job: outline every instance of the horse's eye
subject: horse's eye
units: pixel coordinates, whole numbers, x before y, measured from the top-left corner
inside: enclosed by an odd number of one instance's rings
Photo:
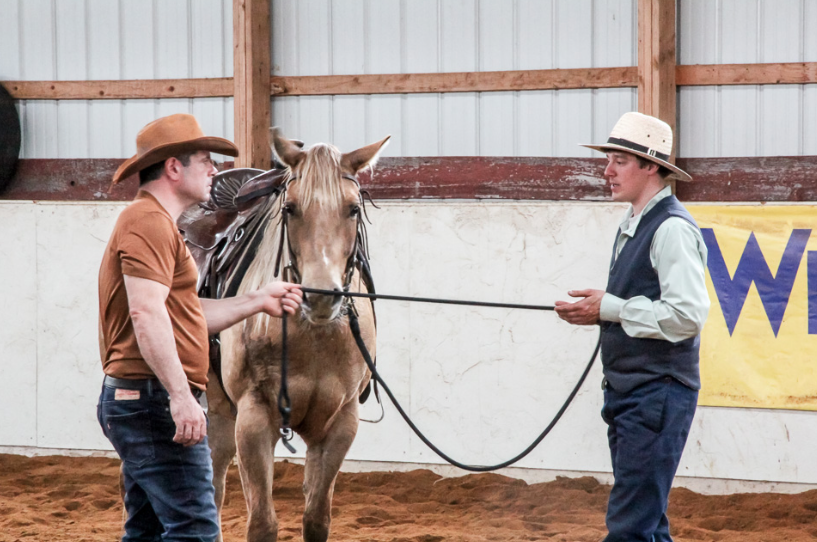
[[[360,212],[360,207],[356,205],[352,207],[350,211],[350,217],[352,217],[353,218],[358,216]]]
[[[283,211],[287,214],[290,215],[294,215],[295,211],[295,205],[292,203],[285,203],[283,207]]]

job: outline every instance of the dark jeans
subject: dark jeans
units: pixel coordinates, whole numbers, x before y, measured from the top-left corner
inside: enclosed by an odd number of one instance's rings
[[[110,441],[122,460],[127,518],[122,542],[141,541],[215,541],[219,532],[217,511],[214,499],[213,474],[209,448],[206,437],[200,444],[188,447],[172,442],[176,429],[170,413],[168,393],[159,385],[145,385],[138,393],[138,399],[123,397],[136,395],[132,389],[122,394],[120,400],[116,400],[116,389],[104,383],[98,406],[98,419],[105,435]]]
[[[669,531],[669,522],[666,515],[669,493],[689,432],[697,404],[698,392],[668,376],[641,385],[627,393],[620,393],[607,386],[605,390],[602,417],[608,425],[608,438],[614,474],[614,483],[609,499],[606,521],[609,533],[604,542],[668,542],[672,540]]]

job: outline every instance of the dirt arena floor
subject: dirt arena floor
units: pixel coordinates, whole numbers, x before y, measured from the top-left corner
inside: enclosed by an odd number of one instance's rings
[[[406,473],[372,473],[340,474],[336,487],[330,540],[344,541],[436,542],[441,541],[599,541],[604,535],[604,512],[609,486],[600,485],[594,478],[560,479],[551,483],[531,484],[493,474],[470,475],[456,478],[443,478],[425,469]],[[119,539],[123,513],[118,494],[118,460],[96,458],[0,456],[0,541],[78,541],[111,542]],[[814,540],[817,536],[817,490],[794,495],[772,494],[743,494],[724,496],[703,496],[681,488],[671,493],[670,516],[676,540],[763,542]],[[276,464],[274,493],[280,524],[279,541],[300,540],[303,468],[299,465],[283,462]],[[246,515],[237,472],[234,467],[229,474],[229,489],[224,518],[225,539],[229,542],[243,540]]]

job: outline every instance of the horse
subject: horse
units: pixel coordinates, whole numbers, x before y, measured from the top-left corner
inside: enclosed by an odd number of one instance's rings
[[[363,200],[356,174],[373,164],[390,137],[343,155],[334,145],[317,144],[305,150],[275,129],[271,132],[273,150],[288,172],[284,188],[269,210],[269,221],[254,258],[237,286],[237,294],[249,292],[289,272],[292,279],[304,286],[326,290],[368,292],[356,254],[360,247]],[[291,401],[291,428],[306,444],[304,491],[303,537],[306,542],[322,542],[328,539],[331,517],[331,502],[337,473],[359,429],[358,399],[368,388],[371,376],[350,332],[346,310],[358,311],[363,339],[374,356],[376,336],[373,307],[369,299],[362,299],[349,308],[348,297],[304,293],[303,303],[296,316],[288,318],[287,345],[289,353],[288,394]],[[277,540],[278,523],[272,497],[274,449],[281,436],[282,418],[277,406],[281,377],[282,321],[262,314],[251,317],[221,333],[221,387],[212,372],[207,392],[210,420],[209,432],[217,506],[221,517],[227,468],[236,454],[248,513],[247,542]]]

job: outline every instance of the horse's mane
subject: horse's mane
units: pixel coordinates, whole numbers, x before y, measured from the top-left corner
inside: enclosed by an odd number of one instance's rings
[[[299,183],[299,203],[302,209],[307,209],[313,204],[317,204],[329,210],[337,209],[343,197],[342,185],[339,181],[342,155],[336,146],[320,143],[314,145],[307,150],[297,173],[289,169],[287,183],[295,182]],[[276,259],[279,250],[281,221],[274,218],[280,214],[284,198],[279,196],[277,201],[271,206],[269,211],[271,218],[265,229],[263,240],[238,289],[237,296],[256,290],[272,281],[281,280],[280,274],[284,269],[279,270],[279,275],[275,275]],[[244,333],[253,336],[269,333],[270,316],[261,313],[244,320]]]
[[[338,180],[341,167],[341,153],[334,145],[319,143],[309,148],[300,166],[300,174],[295,178],[299,183],[300,204],[303,209],[307,209],[314,203],[324,206],[329,210],[335,210],[343,198],[342,187]],[[290,175],[294,177],[294,173],[290,171]]]

